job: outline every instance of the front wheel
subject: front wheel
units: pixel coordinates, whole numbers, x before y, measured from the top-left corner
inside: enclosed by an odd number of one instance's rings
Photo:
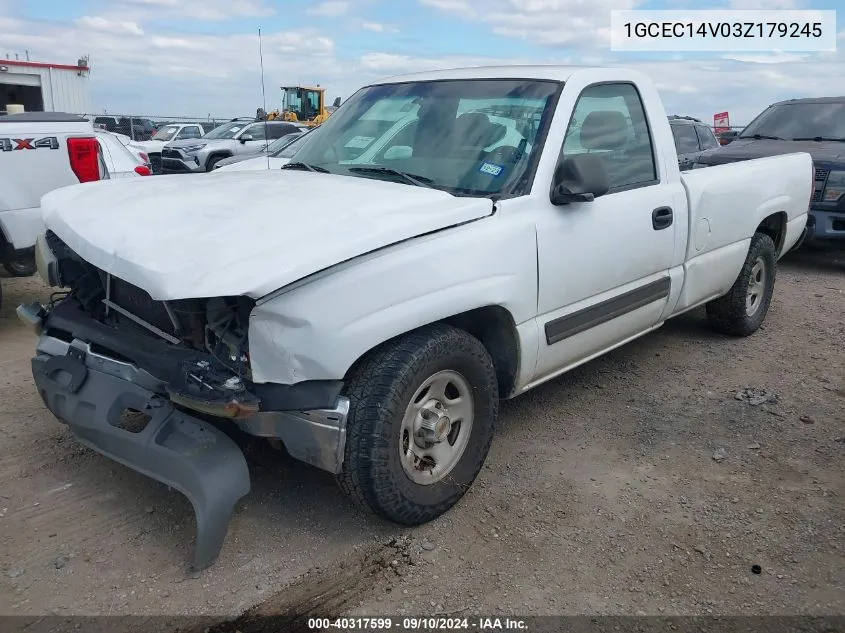
[[[374,351],[353,371],[345,391],[351,402],[343,467],[338,482],[342,490],[383,518],[405,525],[418,525],[434,519],[450,509],[467,491],[482,467],[491,443],[498,410],[498,387],[492,359],[480,341],[464,331],[450,326],[438,325],[425,328],[393,340]]]
[[[15,260],[11,260],[3,262],[3,266],[9,274],[15,277],[28,277],[34,275],[36,271],[36,262],[32,259],[22,258]]]
[[[777,263],[776,248],[772,239],[766,234],[756,233],[752,238],[746,259],[738,277],[729,292],[725,295],[708,303],[706,307],[708,321],[712,328],[723,333],[736,336],[747,336],[755,332],[762,324],[768,311],[773,294]]]

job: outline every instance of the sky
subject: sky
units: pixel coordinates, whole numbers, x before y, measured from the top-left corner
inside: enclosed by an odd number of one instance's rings
[[[319,84],[326,87],[329,100],[349,97],[355,90],[382,77],[430,69],[503,64],[561,64],[631,66],[646,72],[656,83],[670,114],[691,115],[711,122],[714,112],[729,111],[733,125],[747,123],[768,104],[791,97],[845,95],[845,9],[837,17],[837,52],[816,53],[611,53],[609,31],[611,9],[676,9],[703,8],[767,9],[835,9],[841,0],[643,0],[74,0],[0,0],[0,56],[28,53],[32,61],[73,64],[82,55],[90,55],[92,100],[96,111],[160,117],[251,116],[263,102],[257,30],[261,29],[268,111],[281,105],[280,85]]]

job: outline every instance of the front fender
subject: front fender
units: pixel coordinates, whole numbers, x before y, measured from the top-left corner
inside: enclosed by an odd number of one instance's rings
[[[535,316],[537,299],[536,237],[533,225],[509,219],[497,214],[468,224],[404,242],[335,267],[269,297],[258,304],[250,315],[249,336],[250,361],[253,381],[290,384],[306,380],[342,379],[355,361],[384,341],[424,325],[479,307],[498,305],[508,309],[516,325]]]

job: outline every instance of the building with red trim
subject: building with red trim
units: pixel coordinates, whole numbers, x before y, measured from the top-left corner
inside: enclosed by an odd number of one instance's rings
[[[58,64],[0,58],[0,114],[5,113],[9,104],[18,104],[23,106],[25,111],[45,111],[87,114],[92,112],[89,75],[90,69],[86,59],[81,59],[75,64]]]

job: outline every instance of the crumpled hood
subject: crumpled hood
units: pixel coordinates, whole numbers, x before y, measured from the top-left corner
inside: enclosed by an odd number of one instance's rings
[[[839,142],[793,141],[783,141],[768,139],[737,139],[728,145],[703,152],[697,160],[708,165],[714,165],[799,152],[805,152],[810,154],[814,162],[833,163],[840,163],[845,164],[845,143]]]
[[[260,171],[194,175],[189,178],[179,175],[89,183],[54,190],[41,199],[45,225],[83,259],[121,279],[144,289],[157,300],[246,295],[257,298],[328,267],[394,243],[493,214],[493,203],[490,199],[457,197],[438,190],[371,179],[275,169]]]

